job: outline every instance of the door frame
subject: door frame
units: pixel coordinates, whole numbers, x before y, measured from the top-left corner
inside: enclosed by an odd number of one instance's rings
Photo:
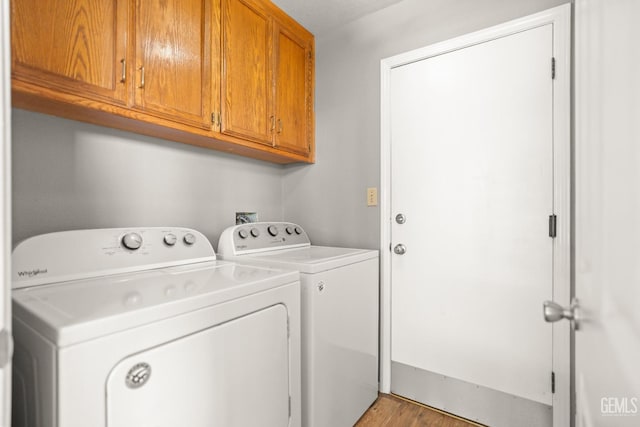
[[[555,77],[553,87],[553,181],[554,189],[553,212],[557,217],[557,236],[554,240],[553,251],[553,300],[564,306],[570,306],[571,290],[571,245],[572,239],[571,202],[572,194],[571,171],[572,154],[571,141],[571,4],[567,3],[538,13],[381,60],[380,75],[381,79],[380,204],[380,285],[380,392],[390,393],[391,383],[391,246],[391,147],[391,70],[397,67],[545,25],[553,24],[553,56],[555,60]],[[553,426],[570,425],[571,409],[571,334],[569,322],[559,322],[552,325],[553,347],[552,365],[555,375],[555,392],[553,396]],[[542,304],[540,300],[540,321],[543,322]]]
[[[2,180],[0,186],[0,321],[0,426],[10,426],[11,414],[11,384],[13,343],[11,333],[11,290],[10,282],[11,224],[11,113],[10,90],[11,86],[10,73],[11,64],[10,43],[10,11],[9,2],[3,2],[0,7],[0,59],[0,176]]]

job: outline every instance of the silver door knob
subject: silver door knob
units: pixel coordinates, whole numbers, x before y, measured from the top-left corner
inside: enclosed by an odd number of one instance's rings
[[[543,308],[544,320],[551,323],[564,319],[571,321],[572,326],[575,330],[579,330],[578,315],[578,300],[573,297],[570,307],[566,308],[552,301],[544,301]]]
[[[398,224],[404,224],[406,221],[406,217],[404,214],[400,213],[396,215],[395,220]]]
[[[402,255],[406,253],[406,247],[402,244],[397,244],[394,248],[394,252],[395,254]]]

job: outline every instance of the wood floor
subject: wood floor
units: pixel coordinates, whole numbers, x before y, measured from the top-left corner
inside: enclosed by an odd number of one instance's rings
[[[452,416],[407,400],[402,399],[393,395],[385,394],[380,394],[376,401],[360,419],[354,427],[470,427],[483,426],[468,421],[456,418]]]

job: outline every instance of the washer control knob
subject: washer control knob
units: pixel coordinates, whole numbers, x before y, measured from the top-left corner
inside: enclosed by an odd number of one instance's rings
[[[238,232],[239,237],[243,239],[245,239],[247,238],[249,234],[248,233],[245,229],[240,229]]]
[[[183,239],[183,240],[185,244],[190,246],[194,244],[196,240],[196,236],[191,233],[186,233]]]
[[[163,239],[164,243],[169,246],[173,246],[176,244],[177,240],[177,238],[175,234],[169,233],[170,234],[166,234]]]
[[[133,232],[123,235],[121,242],[124,247],[130,250],[135,250],[139,249],[142,245],[143,240],[140,234]]]
[[[285,229],[286,233],[289,235],[293,234],[293,232],[294,232],[292,227],[288,226]]]
[[[294,230],[297,235],[299,235],[303,232],[302,231],[299,227],[295,227]]]
[[[250,231],[250,234],[255,238],[256,238],[260,235],[260,231],[256,228],[252,228]]]
[[[274,237],[277,236],[278,232],[278,230],[276,226],[275,225],[271,225],[267,227],[269,228],[267,229],[269,234]]]

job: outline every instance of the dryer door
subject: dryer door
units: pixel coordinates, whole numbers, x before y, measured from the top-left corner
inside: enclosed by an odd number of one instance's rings
[[[117,364],[111,372],[106,385],[107,427],[153,426],[158,427],[174,427],[178,426],[201,427],[287,426],[289,422],[289,356],[286,306],[279,304],[128,357]]]

